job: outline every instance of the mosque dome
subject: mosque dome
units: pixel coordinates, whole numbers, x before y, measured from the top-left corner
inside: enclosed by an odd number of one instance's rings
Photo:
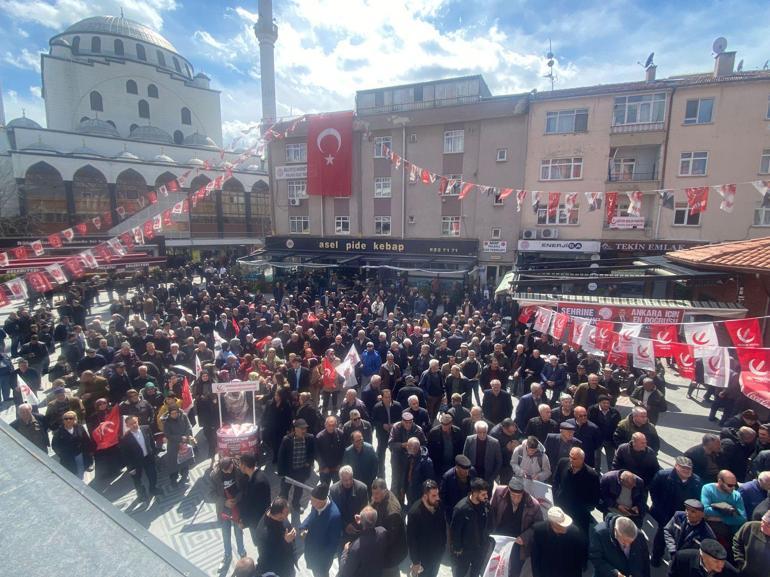
[[[104,34],[123,37],[149,44],[177,53],[176,49],[167,39],[157,32],[144,25],[121,16],[97,16],[87,18],[73,24],[66,29],[62,34],[77,34],[81,33],[92,34]]]
[[[173,144],[173,139],[167,132],[157,127],[149,125],[142,125],[134,128],[129,135],[129,139],[142,141],[155,142],[165,144]]]
[[[85,134],[110,137],[115,138],[120,138],[120,134],[114,126],[108,122],[97,118],[89,118],[81,121],[77,129],[77,132]]]

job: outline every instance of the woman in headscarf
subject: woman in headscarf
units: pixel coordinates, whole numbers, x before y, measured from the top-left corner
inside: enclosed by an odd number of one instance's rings
[[[165,457],[165,467],[173,488],[178,485],[180,473],[182,485],[189,481],[189,467],[190,463],[187,459],[179,460],[180,446],[189,444],[192,438],[192,429],[188,418],[178,406],[172,406],[163,417],[163,431],[167,441],[167,449]]]
[[[265,433],[264,440],[271,449],[273,456],[273,464],[277,463],[279,447],[284,436],[288,433],[291,428],[293,419],[293,411],[288,395],[282,392],[291,393],[286,389],[275,388],[273,396],[266,408],[263,418],[262,429]]]
[[[209,468],[213,467],[215,457],[217,448],[217,442],[216,433],[220,425],[218,401],[218,395],[212,392],[212,380],[209,371],[202,371],[193,384],[192,390],[198,422],[201,428],[207,443],[208,453],[210,460]]]

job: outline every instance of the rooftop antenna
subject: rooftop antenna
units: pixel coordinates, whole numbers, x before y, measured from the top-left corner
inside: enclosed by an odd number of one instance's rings
[[[644,64],[643,64],[639,61],[636,62],[645,69],[645,70],[654,65],[654,52],[653,52],[651,53],[650,53],[646,60]]]
[[[121,18],[124,18],[124,12],[122,6],[120,9],[120,14]]]
[[[552,49],[551,40],[549,37],[549,47],[548,51],[546,55],[548,60],[547,61],[547,65],[549,68],[548,74],[544,75],[544,78],[549,78],[551,83],[551,89],[553,92],[554,88],[555,76],[553,71],[553,67],[555,63],[554,56]]]
[[[766,60],[764,64],[762,69],[767,71],[770,65],[770,60]]]
[[[741,59],[738,64],[737,67],[737,71],[739,72],[743,71],[744,60],[742,59]]]
[[[727,46],[727,40],[723,37],[719,37],[715,39],[712,45],[712,51],[717,55],[722,54],[726,50]]]

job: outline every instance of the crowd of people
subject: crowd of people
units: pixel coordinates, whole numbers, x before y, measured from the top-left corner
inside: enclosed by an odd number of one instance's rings
[[[534,577],[578,577],[590,565],[597,577],[644,577],[667,561],[671,577],[717,576],[768,577],[770,571],[770,423],[761,423],[755,410],[724,402],[720,432],[703,434],[702,443],[677,456],[673,467],[661,467],[657,419],[667,410],[665,370],[641,371],[605,364],[602,359],[532,331],[530,319],[520,323],[515,301],[490,301],[480,294],[443,293],[437,281],[422,291],[401,282],[343,286],[333,277],[300,275],[273,286],[272,294],[254,293],[227,267],[190,265],[136,278],[132,295],[108,283],[101,292],[88,283],[72,283],[54,306],[10,312],[1,335],[0,394],[17,407],[13,428],[43,451],[51,449],[65,468],[84,479],[87,470],[109,479],[127,471],[139,499],[149,502],[164,491],[184,491],[195,461],[209,461],[208,483],[224,542],[223,574],[232,566],[235,536],[235,575],[295,577],[300,550],[313,577],[327,577],[336,558],[341,577],[393,577],[405,568],[411,576],[436,577],[441,563],[451,564],[453,577],[480,576],[492,551],[492,534],[509,538],[508,575],[518,577],[528,561]],[[254,422],[260,425],[261,447],[256,455],[217,456],[217,432],[222,425]],[[96,433],[118,406],[121,433],[117,445],[103,447]],[[214,394],[215,382],[253,381],[256,391]],[[88,314],[98,298],[107,295],[108,318]],[[243,537],[247,529],[258,552],[256,561],[247,555]],[[615,404],[625,395],[634,406],[624,417]],[[347,372],[340,369],[352,349],[360,360]],[[642,530],[646,519],[653,520],[650,544]],[[275,475],[281,480],[276,492],[269,483]]]

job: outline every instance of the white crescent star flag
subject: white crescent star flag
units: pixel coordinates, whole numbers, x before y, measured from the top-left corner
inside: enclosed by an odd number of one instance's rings
[[[633,347],[633,338],[639,336],[641,331],[642,325],[641,323],[622,323],[616,348],[620,352],[628,354],[632,353]]]
[[[599,346],[599,328],[595,325],[589,325],[582,332],[581,346],[586,352],[594,354],[603,354],[602,350]]]
[[[703,358],[704,347],[712,347],[719,346],[716,332],[713,323],[707,322],[703,323],[688,323],[683,325],[685,339],[688,344],[693,345],[694,349],[694,356],[697,358]]]
[[[655,361],[653,343],[651,339],[642,338],[638,337],[634,337],[632,355],[633,359],[632,363],[635,368],[646,370],[655,370]]]
[[[347,389],[357,386],[357,380],[355,376],[355,367],[360,361],[360,357],[354,345],[350,347],[350,348],[345,358],[335,369],[336,372],[345,379],[344,388]]]

